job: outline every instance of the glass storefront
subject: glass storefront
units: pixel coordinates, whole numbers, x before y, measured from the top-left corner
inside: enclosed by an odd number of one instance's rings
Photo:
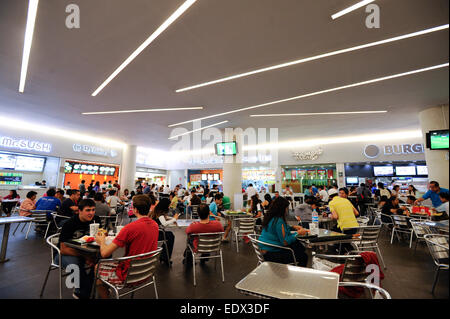
[[[282,180],[282,186],[283,190],[286,186],[290,186],[294,193],[303,193],[306,188],[313,184],[317,186],[323,185],[330,188],[332,185],[337,183],[337,179],[336,164],[316,164],[314,165],[281,166]]]

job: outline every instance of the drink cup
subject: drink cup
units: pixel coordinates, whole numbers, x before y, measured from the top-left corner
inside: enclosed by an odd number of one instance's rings
[[[90,223],[90,236],[96,236],[97,233],[100,227],[100,224],[96,223],[92,223],[91,225]]]

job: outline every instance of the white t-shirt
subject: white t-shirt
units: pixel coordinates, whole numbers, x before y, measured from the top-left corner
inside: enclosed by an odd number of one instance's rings
[[[334,194],[337,194],[338,192],[338,190],[334,188],[330,188],[328,191],[328,195],[330,196]]]
[[[252,199],[250,198],[255,195],[257,192],[255,188],[251,186],[246,189],[246,190],[248,197],[248,199]]]
[[[103,184],[99,187],[103,190],[107,189],[107,184]]]
[[[439,212],[443,212],[445,211],[449,216],[449,202],[446,202],[442,204],[436,208],[436,211]]]
[[[179,190],[178,191],[177,197],[178,195],[178,197],[182,197],[184,194],[185,190],[181,189]]]
[[[164,186],[163,193],[164,194],[170,194],[170,188],[166,186],[165,188]]]
[[[116,208],[118,204],[120,201],[120,199],[116,196],[111,196],[107,198],[107,202],[111,208]]]
[[[329,196],[327,192],[328,191],[322,190],[320,190],[319,193],[320,196],[322,196],[322,201],[327,202],[329,198]]]

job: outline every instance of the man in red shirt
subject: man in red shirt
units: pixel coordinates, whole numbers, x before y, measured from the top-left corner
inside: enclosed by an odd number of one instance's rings
[[[107,245],[105,242],[106,236],[101,233],[97,234],[96,241],[100,246],[100,253],[103,258],[111,256],[114,251],[121,247],[125,247],[125,256],[132,256],[150,252],[157,249],[157,245],[159,230],[157,223],[152,219],[148,217],[150,210],[151,203],[149,197],[145,195],[136,195],[133,199],[133,210],[134,214],[138,219],[125,226],[115,238],[111,244]],[[123,262],[113,262],[101,265],[99,272],[99,276],[104,280],[116,285],[120,285],[126,280],[126,276],[130,262],[125,261]],[[99,280],[97,283],[97,289],[101,298],[109,298],[109,291]]]
[[[200,220],[199,222],[195,222],[190,225],[186,230],[187,235],[193,234],[210,233],[223,232],[224,228],[220,222],[216,220],[210,220],[209,218],[210,214],[210,210],[208,205],[204,204],[200,204],[198,209],[198,213]],[[191,265],[192,263],[191,254],[188,247],[185,252],[185,257],[190,259],[182,261],[187,265]],[[195,250],[197,249],[198,237],[194,237],[192,244]],[[202,262],[206,259],[202,259],[201,262]]]

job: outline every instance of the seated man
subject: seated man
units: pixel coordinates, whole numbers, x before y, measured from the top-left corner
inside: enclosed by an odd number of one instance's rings
[[[441,205],[434,209],[433,208],[433,212],[432,219],[436,221],[444,220],[449,219],[449,199],[450,197],[448,192],[440,192],[439,196],[442,203]]]
[[[220,222],[224,221],[223,222],[223,224],[227,224],[223,240],[223,242],[228,242],[227,238],[231,229],[231,221],[226,222],[223,218],[222,214],[218,211],[219,206],[222,204],[222,197],[219,193],[214,196],[214,200],[209,206],[210,214],[209,219],[212,220],[216,220]]]
[[[313,198],[309,197],[311,198],[305,199],[305,203],[297,205],[294,211],[295,218],[296,218],[299,223],[299,225],[306,229],[309,229],[309,223],[312,223],[312,214],[314,210],[318,209],[317,201]]]
[[[78,208],[77,203],[79,201],[80,197],[80,192],[77,190],[72,190],[68,192],[69,194],[69,198],[65,199],[62,204],[61,210],[61,214],[64,216],[71,217],[77,213],[78,212]]]
[[[200,204],[198,209],[198,213],[200,220],[199,222],[194,222],[186,229],[186,233],[188,236],[188,240],[195,250],[197,249],[198,237],[193,238],[188,235],[192,234],[210,233],[223,232],[224,230],[222,224],[218,221],[210,219],[210,210],[207,204]],[[190,265],[192,264],[191,254],[189,249],[187,247],[184,254],[183,264]],[[204,263],[205,258],[200,261]]]
[[[340,197],[346,193],[343,189],[339,190],[340,195],[336,194],[330,195],[329,208],[332,214],[332,218],[337,220],[337,228],[334,230],[347,234],[354,234],[357,232],[359,225],[355,217],[360,214],[350,201],[346,198]],[[342,244],[342,248],[348,251],[353,249],[350,244]]]
[[[36,206],[35,210],[40,211],[47,211],[47,220],[50,221],[53,219],[51,212],[58,212],[58,211],[62,205],[61,201],[54,195],[56,195],[56,191],[53,187],[47,191],[46,196],[42,197],[36,202]],[[45,232],[45,227],[41,226],[36,226],[36,228],[35,228],[37,232]]]
[[[79,238],[85,235],[89,235],[90,227],[90,223],[99,223],[99,219],[95,215],[95,203],[92,199],[81,200],[78,207],[79,213],[75,215],[63,224],[59,240],[59,245],[61,253],[61,257],[62,267],[65,268],[69,265],[76,265],[79,267],[80,279],[80,287],[75,290],[73,296],[77,299],[81,298],[85,299],[89,298],[94,279],[94,275],[95,255],[88,254],[67,246],[64,244],[68,241]],[[91,267],[90,272],[86,271],[85,265]],[[55,256],[55,263],[58,263],[58,256]]]
[[[110,245],[106,245],[106,236],[102,233],[97,234],[96,241],[100,246],[100,253],[103,258],[111,256],[114,251],[121,247],[125,247],[125,256],[132,256],[147,253],[157,249],[159,230],[157,223],[148,216],[151,204],[149,196],[145,195],[137,195],[133,197],[133,212],[137,219],[125,226],[115,238]],[[102,264],[98,272],[101,279],[109,282],[115,285],[119,285],[125,282],[129,264],[128,260],[120,263],[114,262]],[[101,298],[109,298],[109,289],[99,280],[97,283],[97,290]]]

